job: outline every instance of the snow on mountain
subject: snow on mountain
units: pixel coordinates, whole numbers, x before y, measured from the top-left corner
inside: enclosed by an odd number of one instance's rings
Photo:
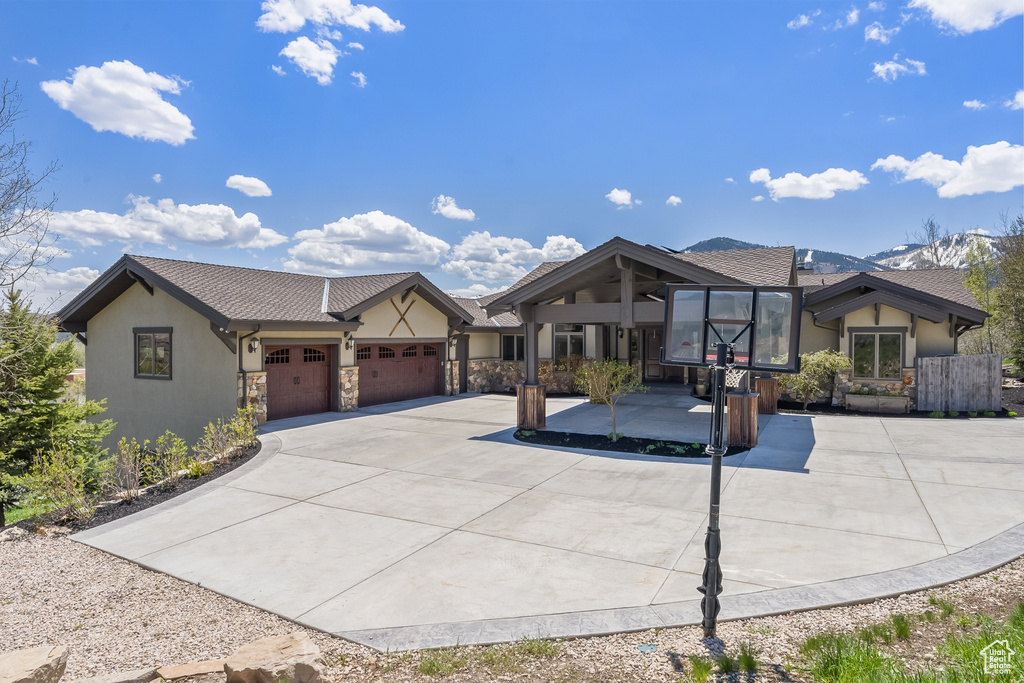
[[[999,238],[979,233],[957,233],[943,238],[929,245],[905,245],[865,257],[887,268],[902,270],[929,267],[950,267],[961,269],[966,268],[968,250],[975,239],[981,239],[990,255],[997,253],[999,248]]]

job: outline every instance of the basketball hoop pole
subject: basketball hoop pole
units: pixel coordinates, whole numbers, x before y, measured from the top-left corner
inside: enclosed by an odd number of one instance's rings
[[[713,410],[709,443],[704,452],[712,458],[709,521],[705,542],[706,563],[703,575],[703,584],[698,590],[705,595],[701,602],[703,618],[702,624],[705,637],[715,637],[717,616],[720,610],[718,597],[722,591],[721,567],[719,561],[721,546],[719,522],[720,506],[722,457],[725,453],[724,433],[726,380],[726,371],[731,363],[734,344],[717,343],[716,363],[712,368],[714,372],[713,393]]]

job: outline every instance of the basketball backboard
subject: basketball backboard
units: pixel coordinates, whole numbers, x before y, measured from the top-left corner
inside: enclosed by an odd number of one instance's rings
[[[669,285],[667,289],[664,340],[661,363],[672,365],[706,366],[715,363],[717,344],[724,343],[734,344],[735,367],[739,369],[787,373],[799,373],[799,343],[802,296],[800,287],[769,287],[702,285]]]

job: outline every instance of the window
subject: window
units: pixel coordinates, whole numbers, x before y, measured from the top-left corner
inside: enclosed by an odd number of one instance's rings
[[[290,348],[281,348],[267,353],[265,357],[265,365],[276,364],[288,364],[290,361]]]
[[[417,346],[415,345],[405,347],[402,352],[402,357],[417,357]]]
[[[554,326],[554,362],[558,363],[567,356],[572,355],[584,355],[584,324],[555,324]]]
[[[357,348],[356,353],[356,360],[371,360],[371,346],[362,346]]]
[[[153,379],[171,379],[171,338],[172,328],[135,328],[133,332],[135,337],[135,377]]]
[[[501,359],[505,361],[520,361],[524,360],[524,335],[501,335]]]
[[[852,332],[852,340],[853,376],[858,379],[877,379],[900,380],[902,375],[903,334],[899,332],[890,332]]]
[[[423,356],[437,356],[438,352],[437,347],[429,345],[424,345],[423,352]]]
[[[321,363],[326,361],[326,353],[322,350],[311,348],[303,348],[303,362],[308,363],[312,362],[317,363]]]
[[[393,348],[382,346],[378,347],[378,359],[386,359],[393,358],[397,355]]]

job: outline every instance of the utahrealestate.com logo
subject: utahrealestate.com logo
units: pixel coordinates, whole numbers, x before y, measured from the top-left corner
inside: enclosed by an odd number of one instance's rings
[[[1008,640],[996,640],[980,651],[984,659],[984,673],[989,674],[1006,674],[1011,673],[1011,659],[1016,653],[1009,646]]]

